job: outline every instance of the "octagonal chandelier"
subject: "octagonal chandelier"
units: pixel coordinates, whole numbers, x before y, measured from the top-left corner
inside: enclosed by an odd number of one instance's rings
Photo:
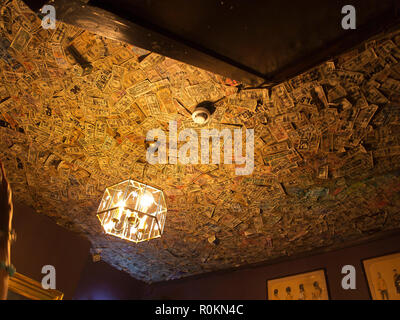
[[[136,243],[160,237],[163,232],[167,210],[163,191],[139,182],[130,179],[107,188],[106,189],[97,212],[97,216],[106,234],[112,235]]]

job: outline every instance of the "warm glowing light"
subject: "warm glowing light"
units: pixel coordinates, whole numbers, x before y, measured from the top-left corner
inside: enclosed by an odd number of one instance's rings
[[[135,234],[137,232],[137,228],[133,226],[130,228],[130,233],[133,234]]]
[[[167,210],[164,195],[162,191],[156,188],[131,180],[127,180],[116,185],[107,188],[97,211],[97,215],[103,227],[105,233],[127,240],[134,242],[140,242],[160,237],[163,232]]]
[[[121,200],[117,203],[117,207],[121,208],[119,209],[124,209],[125,205],[126,207],[126,202],[122,200]]]
[[[104,224],[104,227],[103,225],[105,231],[107,232],[111,231],[114,227],[114,222],[112,221],[107,222],[109,223]]]
[[[139,227],[138,229],[140,230],[144,230],[145,228],[147,216],[145,216],[141,219],[140,220]]]
[[[150,206],[154,203],[154,199],[153,195],[149,192],[145,192],[140,198],[140,206],[143,212],[147,212]]]

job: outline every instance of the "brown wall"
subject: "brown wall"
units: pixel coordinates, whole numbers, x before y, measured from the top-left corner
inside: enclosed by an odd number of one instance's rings
[[[97,300],[101,299],[112,300],[128,300],[141,299],[146,285],[144,282],[135,279],[126,273],[118,270],[112,267],[108,264],[102,261],[94,263],[90,256],[82,273],[80,282],[73,299],[80,300]]]
[[[32,209],[16,203],[13,224],[18,236],[17,242],[12,246],[12,263],[16,266],[17,271],[40,282],[43,276],[41,272],[42,267],[47,264],[55,266],[57,279],[57,289],[65,293],[65,299],[245,299],[266,299],[266,280],[323,268],[326,270],[331,299],[369,299],[367,284],[363,272],[361,264],[362,259],[383,255],[394,252],[400,252],[400,232],[382,239],[335,251],[278,263],[232,271],[224,271],[178,280],[149,285],[137,280],[101,261],[96,263],[92,262],[89,252],[90,244],[88,240],[61,227],[47,217],[37,214]],[[354,265],[357,272],[357,290],[342,290],[341,285],[341,267],[347,264]]]
[[[64,298],[68,300],[72,298],[78,284],[82,271],[85,266],[90,247],[90,244],[88,240],[59,226],[48,217],[38,214],[32,209],[26,206],[18,204],[14,204],[13,228],[17,231],[17,241],[12,245],[11,252],[11,259],[18,272],[40,282],[45,275],[41,273],[43,265],[53,265],[56,270],[56,288],[64,293]]]
[[[13,226],[17,234],[17,241],[12,245],[11,258],[18,272],[40,282],[45,275],[41,273],[43,265],[53,265],[56,270],[56,288],[64,293],[64,299],[139,299],[144,291],[144,283],[135,279],[103,262],[92,263],[90,252],[90,243],[87,239],[59,226],[51,219],[41,214],[37,214],[33,209],[14,202]]]
[[[326,269],[331,299],[353,300],[358,299],[370,299],[366,281],[363,273],[361,260],[363,259],[400,251],[400,232],[393,236],[372,242],[348,248],[286,262],[234,271],[211,274],[152,285],[146,288],[143,298],[148,299],[245,299],[261,300],[266,298],[266,280],[310,271],[322,268]],[[344,265],[353,265],[356,269],[357,274],[356,281],[357,290],[344,290],[341,286],[342,275],[341,270]]]

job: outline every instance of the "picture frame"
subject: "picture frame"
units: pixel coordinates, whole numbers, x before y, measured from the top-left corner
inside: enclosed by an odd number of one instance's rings
[[[372,300],[400,300],[400,252],[395,252],[389,254],[363,259],[362,262],[363,271],[368,285],[369,295]]]
[[[30,278],[19,273],[15,273],[9,280],[8,300],[62,300],[64,295],[63,293],[57,290],[49,289],[44,289],[41,284],[37,281]]]
[[[330,298],[329,289],[325,269],[318,269],[310,271],[299,273],[277,278],[267,280],[266,285],[266,296],[267,300],[329,300]]]

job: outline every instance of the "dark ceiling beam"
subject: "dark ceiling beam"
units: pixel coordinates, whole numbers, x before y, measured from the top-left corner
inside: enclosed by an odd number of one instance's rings
[[[358,46],[368,39],[382,32],[400,26],[400,1],[385,1],[392,4],[385,11],[379,12],[354,30],[338,35],[336,39],[324,43],[317,48],[305,55],[298,55],[287,63],[282,65],[278,64],[274,70],[265,74],[262,70],[264,62],[260,61],[257,67],[249,67],[242,61],[217,53],[215,48],[202,46],[194,38],[190,40],[168,30],[154,25],[141,16],[133,17],[130,11],[124,9],[123,5],[127,1],[101,1],[95,0],[86,2],[74,0],[56,0],[52,1],[30,0],[24,0],[36,13],[46,3],[52,4],[56,9],[57,19],[69,24],[77,26],[102,36],[128,43],[204,69],[239,81],[254,87],[262,85],[269,86],[285,81],[327,60],[332,59],[342,53]],[[239,50],[250,57],[254,51],[267,48],[265,44],[260,44],[258,39],[254,38],[250,46],[243,45],[238,48],[237,44],[227,41],[226,47],[230,53]],[[281,53],[274,52],[270,55],[268,51],[262,56],[265,61],[272,60]],[[257,22],[260,29],[264,30],[265,26],[263,21]],[[286,43],[294,40],[282,37],[281,42]],[[230,23],[221,16],[221,24]],[[171,2],[171,10],[179,10]],[[205,2],[204,6],[210,9],[210,4]],[[291,24],[291,21],[284,21],[285,24]],[[156,12],[155,17],[162,15]],[[319,14],[317,6],[315,14]],[[293,26],[299,25],[296,21]]]
[[[136,46],[204,69],[248,84],[254,86],[261,85],[264,81],[263,75],[236,62],[212,52],[204,48],[200,50],[191,46],[182,40],[178,40],[172,35],[167,36],[123,18],[117,15],[97,7],[91,6],[76,0],[68,0],[42,1],[32,0],[34,1],[25,0],[25,3],[33,10],[38,13],[40,8],[45,4],[50,4],[54,6],[56,10],[56,19],[71,25],[77,26],[94,33],[108,38],[128,43]]]

